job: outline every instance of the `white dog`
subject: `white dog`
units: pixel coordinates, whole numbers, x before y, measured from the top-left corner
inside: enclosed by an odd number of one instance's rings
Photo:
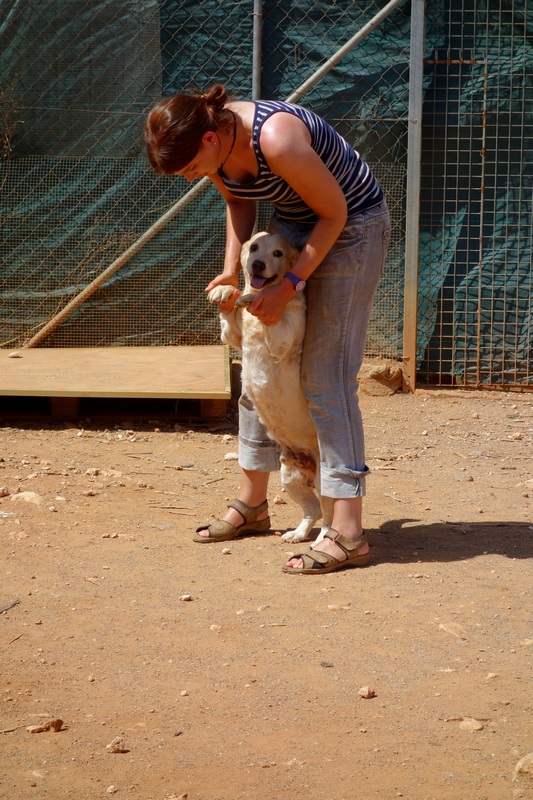
[[[306,538],[317,521],[322,517],[322,528],[317,542],[331,526],[333,504],[331,499],[319,497],[314,488],[319,480],[319,452],[315,427],[308,410],[308,403],[301,389],[300,370],[301,356],[305,327],[305,299],[303,293],[295,293],[287,305],[280,321],[272,326],[265,326],[245,308],[261,288],[279,283],[295,262],[299,254],[283,236],[260,232],[243,245],[241,256],[245,285],[244,292],[231,312],[220,314],[222,338],[223,342],[242,350],[242,386],[272,438],[279,444],[281,451],[281,483],[295,502],[302,508],[303,518],[298,526],[283,535],[284,541],[299,542]],[[235,289],[232,285],[221,285],[209,291],[208,300],[214,303],[225,302]]]

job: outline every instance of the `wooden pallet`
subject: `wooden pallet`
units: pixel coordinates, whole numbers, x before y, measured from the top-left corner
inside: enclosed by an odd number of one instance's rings
[[[53,416],[76,416],[81,398],[193,399],[199,402],[200,416],[211,419],[225,417],[226,405],[231,395],[229,347],[221,345],[212,346],[166,347],[64,348],[21,349],[17,352],[20,357],[13,357],[12,351],[0,349],[0,396],[23,397],[49,397]]]

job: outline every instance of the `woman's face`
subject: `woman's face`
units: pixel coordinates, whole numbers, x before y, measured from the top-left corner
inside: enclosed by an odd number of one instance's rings
[[[195,157],[182,169],[174,174],[182,175],[189,182],[202,178],[208,175],[216,173],[219,166],[220,141],[216,133],[209,131],[203,135],[199,149]]]

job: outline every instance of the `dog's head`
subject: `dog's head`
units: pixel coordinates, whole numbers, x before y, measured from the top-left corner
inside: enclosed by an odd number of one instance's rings
[[[246,292],[253,293],[263,288],[281,282],[286,272],[290,271],[299,255],[298,251],[282,236],[265,232],[259,232],[243,245],[241,256],[241,262],[245,278]]]

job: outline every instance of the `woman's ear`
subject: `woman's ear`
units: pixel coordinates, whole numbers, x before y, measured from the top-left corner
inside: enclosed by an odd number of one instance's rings
[[[202,139],[202,143],[207,144],[217,143],[218,141],[218,137],[215,131],[208,131],[203,134]]]

